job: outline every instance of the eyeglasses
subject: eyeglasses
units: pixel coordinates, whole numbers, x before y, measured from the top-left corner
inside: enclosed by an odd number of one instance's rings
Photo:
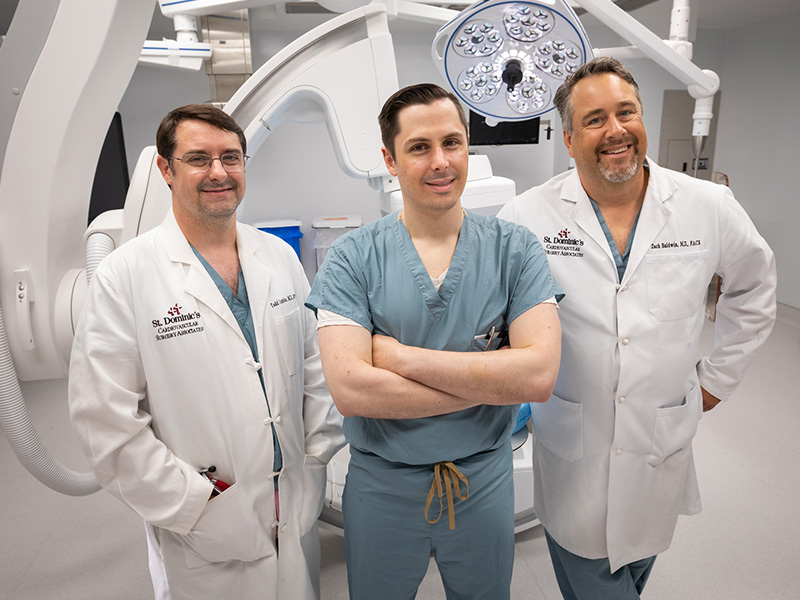
[[[182,162],[189,166],[194,172],[205,172],[209,171],[214,160],[219,160],[225,171],[230,173],[243,171],[247,160],[249,156],[239,153],[228,153],[224,154],[219,157],[211,157],[206,154],[198,153],[188,153],[181,157],[169,157],[170,160],[177,160]]]

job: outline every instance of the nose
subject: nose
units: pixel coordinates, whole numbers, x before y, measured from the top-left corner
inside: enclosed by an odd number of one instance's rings
[[[442,171],[447,169],[449,163],[447,157],[445,150],[440,147],[438,147],[433,150],[431,161],[431,168],[435,171]]]
[[[627,131],[620,120],[615,116],[613,116],[608,119],[607,123],[606,132],[606,137],[613,138],[617,138],[621,136],[626,134]]]
[[[223,180],[227,178],[228,174],[223,165],[221,158],[213,158],[209,167],[208,173],[208,177],[214,180]]]

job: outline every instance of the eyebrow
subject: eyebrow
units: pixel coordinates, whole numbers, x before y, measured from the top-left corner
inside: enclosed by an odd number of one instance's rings
[[[421,137],[411,138],[405,141],[403,145],[406,146],[411,145],[422,142],[427,143],[432,142],[431,138],[420,136]],[[454,137],[458,137],[466,139],[465,132],[456,130],[441,136],[441,139],[449,139]]]
[[[221,151],[220,155],[228,154],[232,153],[236,153],[243,154],[241,148],[230,148]],[[206,150],[202,149],[196,150],[188,150],[183,154],[201,154],[211,156]]]

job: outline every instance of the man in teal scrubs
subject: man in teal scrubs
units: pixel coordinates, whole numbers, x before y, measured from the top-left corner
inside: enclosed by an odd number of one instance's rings
[[[343,499],[344,524],[350,593],[352,600],[413,598],[426,572],[431,554],[435,556],[449,599],[509,599],[514,549],[513,471],[510,438],[517,404],[549,399],[560,361],[560,328],[555,301],[562,293],[551,277],[544,253],[535,236],[524,228],[462,209],[460,198],[467,180],[468,146],[466,119],[456,97],[435,85],[423,84],[402,89],[386,102],[380,116],[385,164],[401,185],[404,209],[341,237],[328,252],[306,304],[317,312],[323,369],[333,398],[345,419],[345,434],[350,445],[351,461]]]

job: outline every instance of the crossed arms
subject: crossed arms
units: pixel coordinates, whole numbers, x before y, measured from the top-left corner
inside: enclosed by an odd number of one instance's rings
[[[556,305],[543,303],[527,310],[509,325],[509,347],[494,352],[456,352],[433,350],[402,345],[392,338],[380,335],[372,336],[364,327],[349,325],[332,325],[319,328],[319,342],[324,374],[336,406],[343,415],[388,419],[421,418],[454,412],[482,404],[499,405],[546,401],[551,395],[558,372],[561,350],[561,332]]]

